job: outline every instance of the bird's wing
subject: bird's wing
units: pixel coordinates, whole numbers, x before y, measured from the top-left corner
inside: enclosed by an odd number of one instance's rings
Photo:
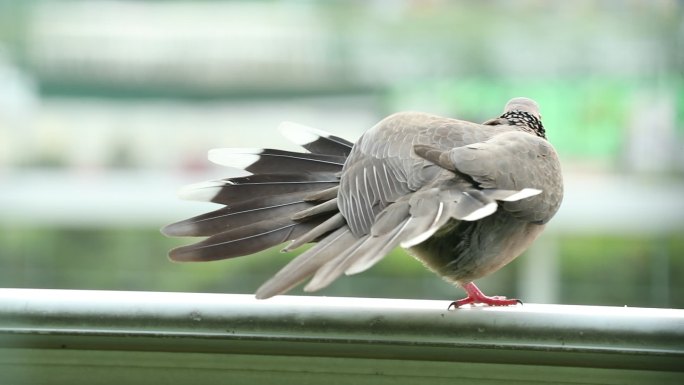
[[[536,223],[547,223],[559,208],[563,194],[563,186],[559,160],[556,151],[548,141],[537,136],[518,131],[511,131],[496,135],[486,141],[455,148],[446,153],[448,160],[457,171],[471,177],[481,189],[519,190],[529,188],[541,190],[541,194],[532,198],[504,203],[503,208],[519,219]]]
[[[304,235],[313,234],[315,239],[344,225],[344,221],[336,207],[336,199],[339,180],[338,176],[352,147],[352,143],[323,131],[293,123],[284,123],[280,128],[287,137],[311,152],[305,153],[268,149],[242,148],[218,149],[209,152],[210,160],[221,165],[244,170],[241,176],[201,183],[185,187],[180,193],[182,198],[225,204],[223,208],[166,226],[161,231],[168,236],[207,236],[208,238],[194,244],[175,248],[168,254],[173,261],[206,261],[230,258],[246,255],[295,239],[306,239]]]
[[[296,258],[279,273],[261,287],[256,297],[266,298],[288,289],[311,274],[315,275],[304,290],[314,291],[327,286],[342,274],[354,274],[365,270],[373,265],[397,246],[411,247],[427,239],[451,218],[462,220],[476,220],[494,212],[497,207],[495,200],[504,200],[516,195],[521,196],[518,191],[480,190],[474,186],[473,181],[448,170],[415,153],[414,146],[429,146],[443,152],[472,143],[476,143],[511,128],[486,126],[419,113],[400,113],[388,117],[365,133],[353,149],[343,168],[337,199],[338,208],[346,223],[344,233],[333,232],[321,239],[318,245]],[[309,241],[324,234],[318,227],[303,236],[294,243],[300,245],[303,239]],[[327,231],[340,225],[338,218],[334,227],[323,223]]]
[[[338,196],[340,211],[346,219],[352,232],[358,237],[368,233],[379,213],[402,196],[412,193],[428,185],[438,177],[444,170],[416,154],[413,149],[415,145],[428,145],[447,151],[451,149],[484,140],[508,128],[485,126],[463,121],[414,112],[404,112],[389,116],[365,133],[353,149],[343,169]]]

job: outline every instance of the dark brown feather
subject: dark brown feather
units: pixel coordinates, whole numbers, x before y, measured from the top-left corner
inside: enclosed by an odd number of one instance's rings
[[[234,203],[259,197],[271,196],[303,191],[314,192],[336,186],[340,182],[335,174],[330,172],[304,172],[300,173],[262,174],[243,177],[227,179],[223,185],[211,201],[211,202],[229,205]]]
[[[214,211],[168,225],[162,229],[162,233],[168,236],[209,236],[249,224],[275,218],[288,218],[300,211],[314,206],[313,203],[305,201],[304,197],[310,193],[305,191],[280,195],[257,197],[247,200],[238,202]]]
[[[293,239],[307,232],[328,218],[322,216],[307,222],[301,223],[292,221],[288,218],[278,218],[254,223],[215,235],[194,244],[177,248],[170,251],[169,256],[171,260],[182,262],[194,262],[219,260],[248,255],[275,246]]]

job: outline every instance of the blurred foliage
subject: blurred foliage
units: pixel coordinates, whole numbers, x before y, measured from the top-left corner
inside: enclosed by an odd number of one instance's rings
[[[635,79],[603,78],[522,79],[496,79],[480,77],[464,79],[440,79],[431,81],[407,82],[396,87],[387,98],[388,111],[399,106],[417,106],[422,110],[473,121],[483,121],[490,119],[492,115],[483,115],[483,111],[499,111],[507,100],[515,96],[533,97],[540,105],[544,123],[548,136],[564,159],[586,162],[590,160],[609,163],[613,166],[622,161],[621,157],[629,140],[629,125],[638,111],[631,108],[638,104],[638,97],[664,91],[673,95],[684,93],[684,81],[676,76],[665,86]],[[684,109],[684,98],[678,98],[679,109]]]
[[[580,237],[565,236],[561,242],[561,268],[563,279],[572,284],[562,286],[562,295],[568,302],[595,305],[610,305],[672,307],[684,307],[684,286],[679,278],[684,274],[684,259],[678,256],[684,255],[684,240],[678,233],[655,238],[606,236]]]
[[[39,229],[0,228],[3,267],[0,271],[0,281],[4,287],[119,290],[174,291],[231,293],[253,293],[261,284],[300,252],[280,253],[277,248],[234,260],[203,263],[179,264],[169,262],[165,255],[169,249],[188,242],[163,237],[154,229],[43,228]],[[563,236],[558,239],[560,247],[561,303],[589,305],[684,307],[684,287],[678,277],[684,276],[684,259],[670,256],[684,255],[684,240],[677,234],[655,238],[594,235],[590,236]],[[462,291],[443,281],[401,250],[396,250],[371,270],[358,275],[342,278],[326,289],[312,295],[329,295],[453,300],[462,296]],[[486,293],[518,296],[516,277],[521,265],[519,261],[478,282]],[[301,287],[288,294],[302,295]]]

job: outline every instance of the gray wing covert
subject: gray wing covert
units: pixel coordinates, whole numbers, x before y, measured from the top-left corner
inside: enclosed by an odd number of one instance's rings
[[[377,215],[391,203],[423,186],[425,182],[435,176],[439,170],[412,154],[412,145],[417,138],[421,129],[413,113],[399,113],[388,117],[366,132],[354,147],[343,169],[338,196],[338,205],[350,228],[357,237],[367,234],[374,222]]]
[[[485,140],[495,133],[501,132],[501,127],[483,126],[468,122],[415,112],[403,112],[388,117],[366,132],[362,138],[357,142],[344,166],[338,197],[340,211],[346,219],[352,231],[357,237],[369,232],[378,214],[389,205],[401,197],[426,187],[445,171],[415,154],[413,147],[419,144],[429,145],[447,151],[460,146]]]

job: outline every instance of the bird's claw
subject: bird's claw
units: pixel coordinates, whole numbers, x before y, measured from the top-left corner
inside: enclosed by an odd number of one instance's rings
[[[491,297],[476,298],[469,297],[449,303],[447,310],[451,310],[452,308],[457,309],[467,304],[475,305],[479,304],[489,306],[500,306],[523,305],[522,301],[518,299],[509,299],[501,296]]]
[[[509,306],[518,304],[523,305],[522,301],[518,299],[509,299],[504,296],[486,296],[471,282],[463,286],[468,294],[468,297],[450,303],[447,310],[451,310],[452,306],[455,309],[459,308],[464,305],[469,304],[475,305],[480,304],[490,306]]]

